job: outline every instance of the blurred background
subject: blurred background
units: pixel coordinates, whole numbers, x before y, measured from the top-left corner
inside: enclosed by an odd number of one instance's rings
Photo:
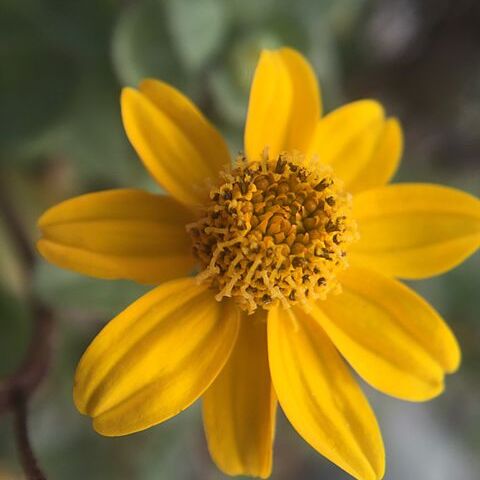
[[[260,48],[291,45],[309,56],[320,78],[326,110],[361,97],[375,97],[385,104],[389,113],[400,117],[407,137],[404,159],[396,180],[437,182],[480,195],[480,3],[475,0],[260,0],[0,0],[0,191],[34,244],[37,235],[35,220],[44,209],[62,200],[85,192],[124,186],[156,189],[128,144],[120,121],[119,94],[122,85],[136,85],[144,76],[163,78],[191,96],[228,139],[233,152],[240,150],[250,81]],[[180,480],[225,478],[212,465],[206,450],[198,404],[171,421],[141,433],[122,438],[104,439],[93,432],[89,420],[76,412],[71,397],[74,368],[82,352],[103,324],[146,290],[130,282],[100,281],[57,269],[37,258],[32,272],[23,266],[21,249],[0,214],[0,378],[12,372],[23,359],[32,331],[30,315],[24,300],[29,289],[53,310],[55,319],[53,357],[47,377],[31,400],[29,419],[33,446],[48,479]],[[460,372],[447,380],[446,394],[427,404],[410,404],[379,395],[365,387],[379,417],[387,449],[387,479],[472,480],[480,477],[480,254],[445,276],[412,284],[445,316],[461,342],[464,358]],[[348,477],[309,448],[280,415],[275,448],[273,479],[344,479]],[[23,479],[15,448],[11,415],[0,416],[0,479]]]

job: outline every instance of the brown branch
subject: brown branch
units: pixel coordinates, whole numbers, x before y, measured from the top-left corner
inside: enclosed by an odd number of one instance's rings
[[[7,194],[7,186],[0,180],[0,213],[4,219],[6,227],[7,227],[16,247],[21,255],[25,267],[28,272],[32,272],[35,262],[35,253],[31,246],[28,236],[25,232],[24,226],[16,214],[14,207]]]
[[[19,391],[27,398],[31,395],[47,373],[49,364],[53,332],[53,315],[49,308],[33,299],[30,306],[34,323],[34,329],[26,355],[24,360],[18,369],[0,383],[0,414],[10,409],[13,409]]]
[[[52,347],[53,327],[53,312],[36,297],[31,286],[31,279],[35,263],[35,252],[20,220],[16,214],[13,204],[8,197],[6,186],[0,180],[0,214],[3,218],[6,226],[22,258],[27,275],[27,291],[25,300],[30,310],[33,324],[33,331],[25,357],[18,369],[0,382],[0,414],[10,411],[14,414],[16,443],[21,463],[27,480],[45,480],[46,478],[39,468],[29,440],[27,425],[27,405],[29,399],[46,375],[48,371]]]
[[[28,433],[27,422],[27,406],[26,399],[22,391],[18,391],[13,395],[14,399],[13,405],[15,421],[15,429],[17,448],[19,452],[20,458],[25,474],[29,480],[46,480],[46,478],[40,469],[38,465],[32,449]]]

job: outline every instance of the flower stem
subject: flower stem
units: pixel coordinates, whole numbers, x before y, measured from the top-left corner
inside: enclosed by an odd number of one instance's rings
[[[27,406],[29,399],[48,372],[52,347],[53,331],[53,313],[50,308],[38,299],[32,289],[32,277],[36,255],[29,238],[8,194],[7,185],[2,182],[0,174],[0,214],[8,231],[22,258],[26,274],[26,284],[25,301],[30,311],[33,324],[33,330],[30,342],[24,359],[17,369],[0,381],[0,414],[11,411],[14,415],[16,443],[21,463],[27,480],[46,480],[45,476],[40,469],[32,449],[27,427]]]
[[[32,449],[28,433],[27,420],[27,405],[25,396],[22,391],[18,391],[13,394],[13,407],[15,423],[15,432],[17,448],[19,453],[21,463],[25,474],[28,480],[46,480],[46,478],[40,469]]]

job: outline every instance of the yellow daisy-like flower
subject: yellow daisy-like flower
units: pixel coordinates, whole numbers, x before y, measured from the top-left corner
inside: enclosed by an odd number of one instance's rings
[[[385,465],[384,447],[375,416],[342,357],[373,387],[392,396],[411,401],[430,400],[443,390],[444,375],[457,369],[461,356],[456,340],[435,309],[396,278],[421,279],[450,270],[474,252],[480,244],[480,202],[470,195],[447,187],[425,184],[398,184],[386,186],[396,171],[402,151],[401,126],[374,100],[355,101],[321,118],[321,102],[315,75],[306,60],[293,49],[262,52],[254,77],[245,132],[245,153],[232,162],[223,138],[188,99],[172,87],[156,80],[144,80],[138,90],[125,87],[121,99],[123,121],[129,139],[150,173],[172,196],[158,195],[132,189],[112,190],[75,197],[48,210],[38,221],[43,235],[37,246],[44,257],[57,265],[102,278],[122,278],[159,285],[118,315],[98,334],[81,359],[75,376],[74,399],[79,411],[92,417],[94,430],[106,436],[124,435],[151,427],[174,416],[202,397],[204,426],[210,452],[218,467],[226,473],[266,477],[270,476],[277,401],[296,430],[316,450],[359,480],[382,479]]]

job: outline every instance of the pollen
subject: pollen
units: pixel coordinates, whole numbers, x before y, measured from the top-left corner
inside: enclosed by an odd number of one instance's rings
[[[297,303],[307,307],[309,302],[324,299],[329,293],[340,291],[338,273],[347,268],[347,246],[357,238],[357,226],[351,216],[351,199],[329,167],[306,162],[303,155],[283,153],[278,158],[270,159],[266,150],[261,159],[253,162],[239,156],[230,171],[221,173],[218,183],[210,190],[208,203],[203,207],[199,220],[187,226],[193,242],[193,253],[198,260],[202,269],[198,276],[199,282],[207,282],[216,292],[216,301],[230,296],[243,309],[252,314],[259,307],[267,309],[280,303],[286,308]]]

